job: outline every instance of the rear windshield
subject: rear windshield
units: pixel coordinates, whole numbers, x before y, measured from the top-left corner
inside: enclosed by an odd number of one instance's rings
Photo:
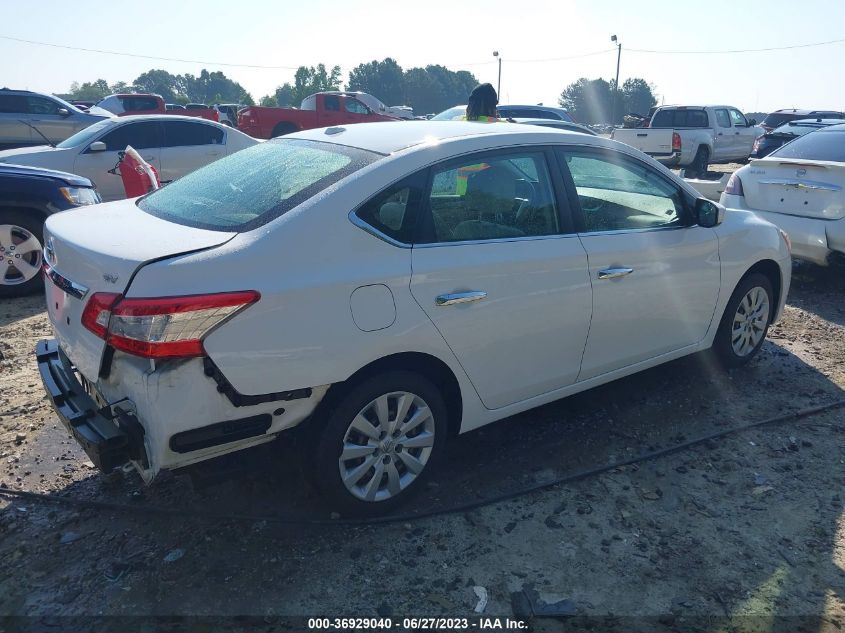
[[[664,109],[656,113],[649,127],[656,128],[706,128],[709,126],[707,113],[703,110],[697,109]]]
[[[790,121],[803,118],[806,118],[806,115],[775,113],[771,113],[763,120],[762,125],[772,128],[778,127]]]
[[[845,162],[845,131],[833,130],[820,130],[802,136],[773,152],[770,157],[794,159],[805,159],[823,161]]]
[[[285,213],[341,179],[379,159],[381,155],[363,150],[333,144],[293,139],[278,139],[253,146],[201,168],[150,194],[138,202],[139,208],[150,214],[175,223],[204,229],[241,232],[254,229]]]

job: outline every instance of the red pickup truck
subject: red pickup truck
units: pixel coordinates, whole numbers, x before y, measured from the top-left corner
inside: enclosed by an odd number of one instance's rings
[[[251,106],[241,109],[238,113],[238,129],[252,137],[267,139],[301,130],[365,122],[392,121],[401,120],[396,117],[375,113],[351,93],[317,93],[302,100],[301,109]]]
[[[119,94],[111,95],[98,102],[96,106],[119,116],[155,114],[174,114],[205,118],[219,123],[219,115],[215,109],[210,107],[195,107],[202,104],[189,104],[192,108],[173,110],[168,110],[163,98],[156,94],[147,94],[136,93],[132,94]]]

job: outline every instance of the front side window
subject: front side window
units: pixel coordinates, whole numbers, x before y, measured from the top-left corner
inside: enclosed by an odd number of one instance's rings
[[[121,125],[98,140],[105,142],[107,151],[123,151],[129,145],[136,149],[145,149],[161,146],[158,121],[141,121]]]
[[[731,128],[731,121],[727,111],[723,109],[716,109],[715,112],[716,120],[719,127],[726,128]]]
[[[163,147],[197,146],[206,145],[219,145],[223,143],[224,134],[223,130],[207,124],[187,121],[164,121],[164,140]]]
[[[488,154],[476,159],[469,158],[442,168],[434,168],[428,203],[430,225],[424,233],[423,241],[432,242],[472,241],[552,235],[561,231],[547,164],[543,152],[515,152],[496,155]]]
[[[663,179],[644,164],[617,154],[585,152],[574,150],[562,150],[563,162],[568,168],[574,182],[580,204],[582,231],[595,232],[658,228],[684,225],[684,207],[680,190]]]
[[[216,161],[187,175],[139,200],[138,205],[141,210],[174,223],[212,230],[241,232],[254,229],[289,211],[344,178],[381,158],[380,154],[340,145],[294,139],[279,139],[258,144]]]
[[[368,114],[369,112],[368,108],[358,101],[353,99],[347,99],[345,102],[345,107],[346,111],[350,113],[361,114]]]
[[[731,109],[729,110],[731,121],[734,127],[748,127],[748,123],[745,117],[742,113],[735,109]]]
[[[29,113],[39,115],[58,115],[58,110],[61,106],[57,103],[51,100],[41,97],[32,97],[27,97]]]

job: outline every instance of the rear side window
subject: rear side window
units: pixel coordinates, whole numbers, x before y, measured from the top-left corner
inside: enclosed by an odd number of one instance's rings
[[[791,159],[805,159],[823,161],[845,162],[845,131],[833,130],[821,130],[802,136],[778,149],[768,156],[773,157]]]
[[[416,230],[419,206],[425,186],[424,172],[406,179],[390,187],[363,205],[355,214],[359,219],[377,231],[403,244],[411,244],[414,240],[414,235]]]
[[[14,95],[0,95],[0,113],[26,113],[28,110],[26,98],[22,96]]]
[[[122,97],[121,101],[125,112],[132,112],[152,110],[158,110],[158,101],[152,97]]]
[[[140,121],[122,125],[105,135],[100,140],[105,143],[107,151],[120,151],[125,150],[127,145],[131,145],[134,149],[145,149],[153,147],[159,147],[161,144],[159,130],[159,123],[155,121]]]
[[[339,145],[294,139],[279,139],[259,144],[231,155],[195,171],[148,195],[138,202],[139,208],[150,214],[178,224],[213,230],[242,232],[256,228],[287,212],[342,179],[381,158],[380,154]]]
[[[204,145],[218,145],[223,144],[224,132],[216,127],[201,123],[174,121],[165,121],[164,126],[164,140],[163,147],[197,146]]]
[[[658,111],[651,124],[651,128],[705,128],[709,125],[706,111],[697,109],[693,110],[683,109],[670,109]]]
[[[723,128],[727,128],[731,127],[731,121],[727,111],[723,109],[715,109],[715,114],[718,126]]]

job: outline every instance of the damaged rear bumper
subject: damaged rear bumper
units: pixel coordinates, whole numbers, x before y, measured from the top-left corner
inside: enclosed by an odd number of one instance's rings
[[[93,463],[103,472],[109,472],[131,461],[143,463],[147,461],[144,449],[144,431],[137,419],[127,407],[99,407],[80,382],[69,360],[62,351],[55,339],[39,341],[36,348],[36,357],[42,382],[49,399],[61,422],[81,446]]]

